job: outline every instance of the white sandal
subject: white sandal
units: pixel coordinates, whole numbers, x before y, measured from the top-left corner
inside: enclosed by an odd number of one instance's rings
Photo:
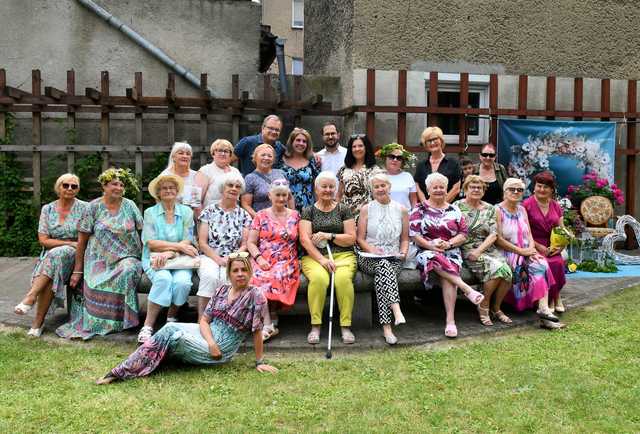
[[[149,326],[143,326],[138,335],[137,339],[138,343],[142,343],[141,344],[145,342],[152,337],[153,333],[153,328]]]
[[[28,305],[22,302],[19,303],[19,304],[14,307],[14,313],[18,314],[19,315],[24,315],[28,313],[33,307],[33,305]]]
[[[262,333],[263,342],[265,342],[279,333],[279,329],[276,328],[273,323],[268,325],[263,326]]]
[[[39,328],[30,328],[28,332],[27,331],[27,336],[33,337],[35,338],[39,338],[42,334],[44,330],[44,328],[43,326]]]

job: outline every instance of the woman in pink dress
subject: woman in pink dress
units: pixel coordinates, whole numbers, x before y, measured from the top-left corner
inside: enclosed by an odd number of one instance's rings
[[[563,313],[565,309],[560,296],[560,291],[566,282],[565,275],[565,262],[561,255],[562,249],[550,248],[550,240],[552,228],[563,225],[563,211],[559,204],[553,199],[556,189],[555,177],[552,172],[546,171],[538,174],[534,177],[534,195],[523,201],[523,206],[527,213],[536,249],[547,261],[555,282],[549,288],[549,308],[558,313]]]
[[[247,245],[248,250],[254,262],[253,267],[255,271],[250,284],[261,289],[268,301],[268,309],[264,309],[265,324],[262,337],[266,340],[278,334],[277,323],[277,309],[289,309],[294,303],[299,284],[300,270],[297,251],[298,229],[300,218],[298,212],[286,207],[290,196],[289,183],[284,179],[277,179],[271,183],[269,195],[272,206],[257,212],[250,229]]]
[[[522,180],[515,178],[508,178],[503,185],[504,195],[504,200],[496,206],[497,212],[498,246],[503,249],[507,262],[514,272],[514,278],[517,278],[522,267],[526,266],[528,277],[526,284],[515,284],[505,298],[506,302],[514,306],[518,312],[528,308],[537,307],[537,314],[545,323],[549,327],[555,327],[559,320],[548,306],[548,296],[549,288],[555,282],[546,259],[538,253],[534,246],[534,242],[525,209],[520,203],[524,192],[525,186]]]

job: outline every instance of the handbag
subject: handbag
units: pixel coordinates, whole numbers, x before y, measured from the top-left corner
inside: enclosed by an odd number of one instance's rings
[[[529,278],[529,258],[523,258],[522,262],[517,265],[513,271],[513,294],[517,302],[523,298],[524,298],[529,288],[530,279]]]
[[[160,269],[170,270],[187,269],[196,269],[200,267],[200,260],[199,256],[193,257],[181,254],[177,256],[166,261],[163,267],[159,268]],[[155,254],[151,253],[151,258],[153,258]]]

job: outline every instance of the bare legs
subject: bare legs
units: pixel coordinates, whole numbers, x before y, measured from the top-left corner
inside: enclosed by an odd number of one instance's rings
[[[21,303],[28,306],[31,306],[37,303],[37,307],[36,314],[32,323],[32,328],[41,328],[48,310],[54,297],[54,293],[51,291],[52,281],[48,276],[41,274],[35,278],[31,287],[23,299]],[[16,310],[16,314],[22,314],[20,311]]]
[[[159,314],[163,307],[159,305],[148,300],[147,307],[147,311],[144,326],[153,328]]]
[[[198,307],[197,305],[198,313],[198,321],[199,321],[206,307],[210,300],[210,297],[206,297],[198,296]]]

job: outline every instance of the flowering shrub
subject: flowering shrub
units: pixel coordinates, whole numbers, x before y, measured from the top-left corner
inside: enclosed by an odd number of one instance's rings
[[[585,199],[592,196],[602,196],[606,197],[616,204],[621,205],[624,203],[624,193],[618,188],[616,184],[609,184],[609,181],[605,178],[600,178],[596,172],[590,172],[583,176],[583,184],[579,186],[570,185],[567,190],[567,194],[573,202],[579,204]]]

